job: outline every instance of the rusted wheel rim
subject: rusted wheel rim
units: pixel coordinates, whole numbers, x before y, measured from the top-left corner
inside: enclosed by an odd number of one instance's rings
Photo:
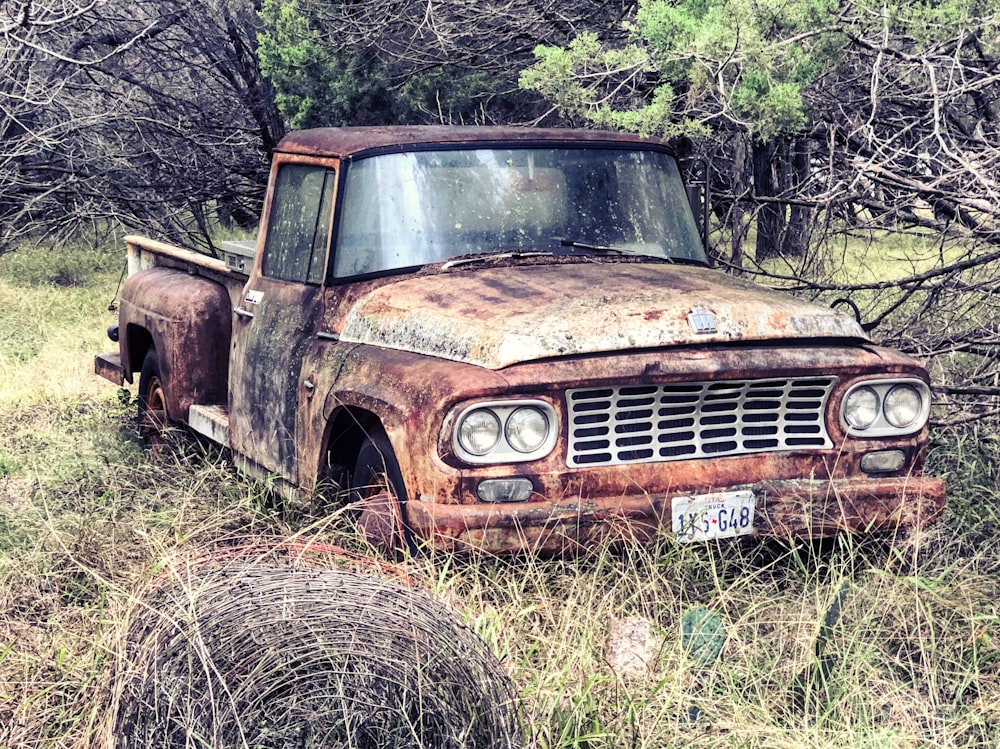
[[[405,548],[400,507],[384,476],[379,474],[376,482],[355,494],[352,510],[357,528],[368,542],[388,550],[400,551]]]
[[[401,494],[405,497],[405,490],[391,446],[383,435],[376,435],[361,448],[351,478],[350,507],[357,529],[369,542],[398,557],[409,547],[403,507],[399,498]]]
[[[140,425],[140,434],[146,444],[153,448],[157,448],[163,445],[163,433],[166,428],[166,414],[165,393],[158,376],[152,376],[146,389],[145,396],[145,404]]]

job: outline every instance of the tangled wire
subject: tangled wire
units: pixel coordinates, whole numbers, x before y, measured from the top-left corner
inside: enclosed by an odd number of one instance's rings
[[[522,740],[511,682],[479,637],[456,621],[453,611],[426,596],[374,575],[328,569],[295,569],[279,564],[242,561],[193,569],[188,579],[158,588],[142,605],[129,628],[112,729],[116,749],[193,747],[218,749],[393,748],[459,749],[517,747]]]

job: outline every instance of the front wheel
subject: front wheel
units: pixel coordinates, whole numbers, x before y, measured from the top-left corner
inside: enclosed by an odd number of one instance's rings
[[[166,396],[162,381],[158,360],[155,349],[150,349],[145,358],[140,373],[138,389],[138,424],[139,434],[145,446],[155,453],[162,452],[165,446],[165,433],[168,428],[168,420],[166,406]]]
[[[406,490],[398,463],[387,437],[382,432],[366,437],[359,452],[350,480],[350,504],[355,513],[358,529],[367,540],[397,555],[414,550],[412,531],[407,526],[405,514]]]

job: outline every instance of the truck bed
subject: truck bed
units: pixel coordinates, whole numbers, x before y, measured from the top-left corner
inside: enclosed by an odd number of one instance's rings
[[[124,238],[127,249],[128,275],[153,267],[167,267],[210,278],[223,284],[229,292],[235,307],[252,267],[255,241],[235,241],[222,243],[225,259],[215,258],[183,247],[136,235],[129,235]]]

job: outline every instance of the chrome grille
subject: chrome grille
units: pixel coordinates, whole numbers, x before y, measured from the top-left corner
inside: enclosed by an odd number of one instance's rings
[[[649,386],[626,386],[568,390],[566,394],[569,419],[568,465],[572,466],[612,465],[716,457],[792,449],[833,447],[825,426],[825,407],[836,378],[831,377],[809,378],[691,382]]]

